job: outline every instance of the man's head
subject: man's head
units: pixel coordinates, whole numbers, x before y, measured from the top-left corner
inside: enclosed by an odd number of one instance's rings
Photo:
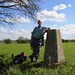
[[[38,26],[41,27],[42,21],[40,20],[38,20]]]

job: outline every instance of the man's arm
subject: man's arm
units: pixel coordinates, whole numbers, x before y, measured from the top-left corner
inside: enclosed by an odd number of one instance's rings
[[[44,35],[44,33],[48,30],[50,29],[47,28],[43,30],[42,35]]]

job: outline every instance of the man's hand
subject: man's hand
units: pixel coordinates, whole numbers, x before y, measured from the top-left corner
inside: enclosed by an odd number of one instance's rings
[[[43,30],[42,35],[44,35],[45,31],[46,30]]]
[[[42,35],[44,35],[45,31],[49,30],[48,29],[48,28],[44,30],[43,29]]]

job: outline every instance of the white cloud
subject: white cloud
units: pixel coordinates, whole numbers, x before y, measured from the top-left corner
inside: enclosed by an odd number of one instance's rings
[[[71,3],[70,5],[69,3],[67,7],[65,4],[60,4],[58,7],[57,5],[52,8],[55,10],[60,10],[58,9],[62,10],[68,7],[71,7]]]
[[[62,10],[66,8],[71,7],[71,3],[70,5],[69,3],[67,7],[65,4],[60,4],[58,7],[56,4],[55,8],[54,6],[52,11],[47,11],[46,9],[42,11],[37,13],[37,18],[42,20],[43,21],[52,21],[59,22],[63,22],[67,21],[66,18],[66,17],[65,13],[59,13],[55,10],[60,10],[58,9]]]
[[[15,5],[15,3],[13,2],[6,2],[5,5],[7,6],[11,5]]]
[[[55,25],[52,25],[51,29],[58,29],[62,32],[60,33],[66,35],[75,34],[75,25],[74,24],[70,24],[62,26],[59,26],[58,28],[57,24],[53,24]]]
[[[22,29],[18,30],[21,32],[26,32],[26,30]]]
[[[51,29],[56,29],[57,24],[55,24],[51,26]]]
[[[21,29],[17,30],[12,30],[8,32],[11,34],[15,34],[20,35],[25,34],[23,35],[28,34],[31,32],[29,30]]]
[[[0,32],[7,32],[7,30],[2,27],[0,28]]]
[[[44,10],[42,11],[37,13],[38,17],[38,19],[41,19],[43,21],[47,21],[45,20],[51,21],[62,22],[67,21],[65,17],[66,16],[65,13],[59,13],[59,14],[55,11],[54,10],[50,11]]]
[[[69,4],[68,7],[71,7],[71,4]]]
[[[53,29],[57,29],[60,30],[61,38],[64,39],[75,39],[75,25],[74,24],[70,24],[62,26],[57,27],[59,26],[56,24],[53,25],[49,28]],[[46,36],[45,34],[45,38],[46,40]]]
[[[28,0],[23,0],[24,2],[28,4]]]
[[[70,35],[71,34],[75,34],[75,25],[73,24],[68,24],[70,25],[61,26],[60,29],[62,34]]]
[[[21,17],[20,18],[16,17],[12,18],[9,18],[5,19],[9,22],[16,23],[29,23],[30,21],[30,19],[29,18],[25,18]]]
[[[13,40],[16,40],[19,36],[22,36],[29,39],[31,38],[31,30],[25,30],[25,29],[10,30],[10,31],[6,30],[4,28],[0,28],[0,31],[1,33],[0,33],[0,41],[1,39],[6,39],[9,38]],[[1,31],[2,31],[2,32]]]
[[[16,6],[19,2],[19,0],[15,0],[7,2],[4,4],[7,6],[11,5],[15,5],[16,3]],[[28,1],[26,0],[21,0],[25,3],[28,4]],[[24,3],[24,5],[25,5],[25,4]]]
[[[70,25],[61,26],[61,29],[64,30],[73,30],[75,26],[74,24],[68,24]]]
[[[8,33],[13,34],[19,34],[21,33],[15,30],[12,30]]]
[[[74,24],[70,24],[62,26],[57,26],[59,25],[55,24],[51,26],[51,29],[59,29],[61,33],[62,38],[65,39],[75,39],[75,25]]]

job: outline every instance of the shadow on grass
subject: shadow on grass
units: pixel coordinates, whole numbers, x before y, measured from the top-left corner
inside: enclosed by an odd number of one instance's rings
[[[42,67],[40,63],[39,61],[39,63],[35,62],[32,63],[30,62],[22,64],[18,67],[21,67],[19,68],[23,70],[33,68],[38,68]]]
[[[59,67],[63,68],[62,67],[66,64],[55,65],[57,64],[45,64],[44,61],[40,61],[42,62],[37,62],[39,63],[35,62],[32,63],[30,62],[22,64],[19,66],[21,70],[24,70],[34,68],[39,68],[42,69],[40,68],[49,69],[55,69]]]
[[[1,54],[0,57],[0,59],[5,57],[7,55],[5,54]]]

